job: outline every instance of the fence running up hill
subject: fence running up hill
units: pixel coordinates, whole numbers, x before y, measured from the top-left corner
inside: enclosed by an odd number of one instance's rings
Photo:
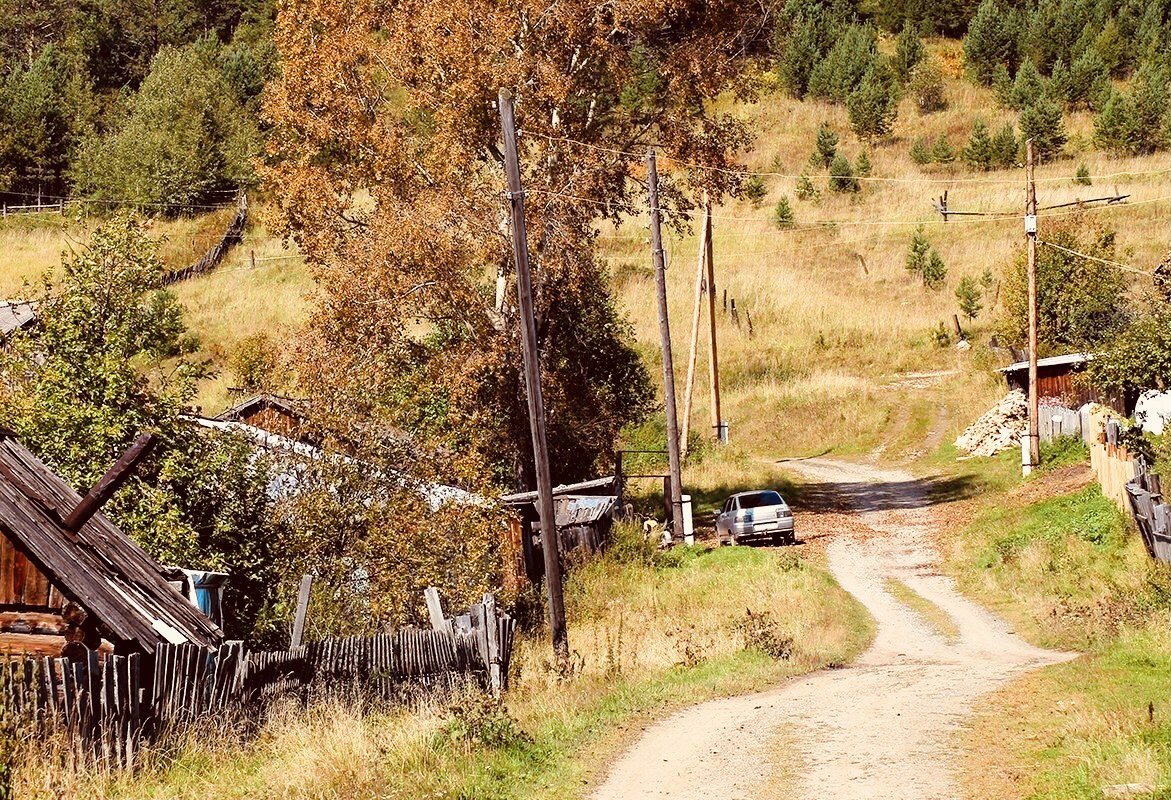
[[[168,286],[213,270],[223,259],[231,248],[241,242],[247,222],[248,204],[246,193],[242,190],[238,194],[236,212],[219,241],[214,245],[196,262],[182,269],[166,272],[163,277],[163,284]]]
[[[306,698],[316,691],[351,688],[387,700],[409,699],[429,690],[454,687],[469,681],[496,692],[506,687],[516,621],[498,611],[490,594],[466,614],[446,621],[435,630],[403,630],[384,635],[328,639],[280,652],[249,652],[239,643],[227,643],[214,652],[192,645],[161,645],[155,655],[109,655],[103,659],[93,650],[80,660],[64,658],[9,659],[0,678],[0,712],[6,710],[41,733],[62,729],[69,739],[68,753],[78,763],[96,763],[111,769],[132,767],[142,744],[179,725],[234,708],[259,714],[269,702],[280,697]]]

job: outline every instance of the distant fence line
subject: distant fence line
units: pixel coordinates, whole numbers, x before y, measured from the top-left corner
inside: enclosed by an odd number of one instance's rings
[[[7,218],[11,214],[13,215],[20,214],[52,213],[59,214],[63,213],[63,200],[58,200],[57,202],[49,203],[42,203],[38,201],[36,204],[14,205],[4,204],[0,205],[0,214],[3,218]]]
[[[106,655],[91,651],[83,658],[14,658],[7,661],[0,676],[0,712],[6,708],[41,737],[63,730],[68,742],[67,755],[77,765],[94,764],[112,769],[133,767],[143,746],[171,729],[232,709],[258,714],[276,698],[292,697],[304,700],[319,692],[351,689],[385,700],[403,700],[470,682],[495,692],[506,688],[516,621],[496,610],[495,599],[489,595],[466,614],[439,623],[434,630],[401,630],[390,634],[326,639],[281,652],[247,651],[240,642],[223,644],[215,653],[192,644],[162,644],[155,654]]]
[[[236,212],[220,240],[209,249],[198,261],[184,268],[165,273],[162,280],[164,285],[170,285],[209,272],[219,265],[230,249],[242,241],[244,231],[247,224],[248,210],[247,194],[242,189],[238,194]]]

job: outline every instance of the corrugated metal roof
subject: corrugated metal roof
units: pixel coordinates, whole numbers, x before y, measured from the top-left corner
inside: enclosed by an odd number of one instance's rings
[[[563,496],[555,498],[555,515],[557,528],[593,524],[612,513],[616,500],[615,496]]]
[[[164,579],[161,566],[100,512],[94,514],[75,534],[65,529],[61,521],[82,499],[68,484],[19,443],[11,432],[0,429],[0,531],[22,550],[60,591],[92,614],[120,641],[133,642],[146,653],[152,653],[160,641],[215,647],[223,640],[223,633]]]
[[[0,304],[0,340],[17,331],[29,326],[36,321],[36,303],[32,301],[2,300]]]
[[[614,476],[607,476],[602,478],[554,487],[552,491],[554,497],[569,495],[584,495],[592,490],[598,490],[612,487],[614,480]],[[539,494],[535,491],[530,491],[503,496],[499,499],[503,503],[509,505],[522,505],[536,502]]]
[[[1094,359],[1093,354],[1081,353],[1075,353],[1038,359],[1037,366],[1042,367],[1083,364]],[[1030,363],[1026,360],[1008,365],[999,369],[1000,372],[1005,373],[1027,370]]]

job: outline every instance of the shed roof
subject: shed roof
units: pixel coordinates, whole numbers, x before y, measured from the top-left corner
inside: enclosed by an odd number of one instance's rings
[[[552,493],[555,497],[567,495],[575,495],[598,494],[600,490],[609,489],[614,485],[614,476],[606,476],[601,478],[570,484],[560,485],[553,488]],[[507,505],[523,505],[537,502],[539,494],[535,491],[530,491],[500,497],[501,502]]]
[[[249,398],[227,409],[215,417],[216,420],[227,421],[237,421],[266,408],[274,408],[295,417],[303,419],[304,415],[299,409],[300,401],[287,396],[271,393],[262,393]]]
[[[421,480],[401,472],[381,471],[376,467],[343,455],[327,453],[316,446],[268,431],[242,422],[187,416],[186,420],[201,427],[240,434],[254,443],[258,448],[288,452],[312,460],[329,456],[369,467],[370,471],[394,477],[403,485],[413,490],[427,501],[430,508],[436,510],[447,503],[468,506],[486,506],[489,502],[486,498],[460,488]],[[299,475],[294,468],[278,476],[281,489],[295,488]]]
[[[1068,354],[1038,359],[1037,364],[1039,368],[1055,366],[1081,366],[1094,358],[1093,354],[1083,353]],[[1000,372],[1006,374],[1028,369],[1029,361],[1023,360],[998,369]]]
[[[573,526],[594,524],[611,514],[616,503],[617,497],[610,495],[595,496],[560,496],[555,499],[555,512],[556,526],[560,528]]]
[[[15,332],[30,326],[36,321],[36,303],[32,301],[6,300],[0,300],[0,341]]]
[[[22,549],[53,584],[101,622],[117,640],[135,643],[144,652],[153,653],[160,642],[197,644],[206,647],[216,647],[223,639],[222,631],[194,607],[162,577],[162,567],[101,513],[94,513],[74,535],[61,523],[82,497],[18,441],[12,432],[0,428],[0,531]]]

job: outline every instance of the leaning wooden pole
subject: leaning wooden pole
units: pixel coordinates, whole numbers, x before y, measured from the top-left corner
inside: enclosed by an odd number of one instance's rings
[[[554,652],[559,669],[563,671],[568,668],[569,653],[557,532],[548,455],[542,392],[540,381],[535,319],[525,224],[524,192],[522,188],[517,147],[512,93],[502,89],[499,94],[499,108],[503,132],[505,164],[508,184],[518,293],[524,368],[530,426],[533,446],[546,585],[548,596],[548,618]]]
[[[689,438],[698,350],[698,344],[703,294],[705,290],[705,278],[706,260],[708,252],[707,239],[709,231],[705,214],[705,224],[702,226],[694,293],[694,298],[687,377],[685,389],[685,397],[684,412],[681,424],[680,443],[681,457],[686,457],[689,446]],[[707,193],[705,189],[704,196],[704,204],[707,208]]]
[[[709,374],[711,398],[712,435],[720,442],[722,425],[717,341],[716,328],[716,287],[714,276],[712,223],[710,198],[705,193],[704,204],[704,222],[706,251],[704,260],[706,264],[710,339],[709,344]]]
[[[1027,252],[1028,318],[1028,341],[1029,355],[1028,378],[1029,385],[1028,402],[1028,449],[1024,472],[1028,473],[1039,464],[1039,432],[1038,349],[1037,268],[1036,261],[1037,235],[1037,208],[1034,173],[1035,160],[1033,140],[1026,140],[1026,169],[1027,175],[1025,225]]]
[[[667,443],[670,478],[670,501],[672,512],[671,529],[673,534],[681,534],[684,529],[682,513],[681,464],[674,375],[666,291],[664,253],[662,245],[660,213],[658,202],[658,182],[655,153],[652,147],[647,153],[646,162],[649,189],[650,221],[654,270],[658,303],[658,312],[663,364]]]

